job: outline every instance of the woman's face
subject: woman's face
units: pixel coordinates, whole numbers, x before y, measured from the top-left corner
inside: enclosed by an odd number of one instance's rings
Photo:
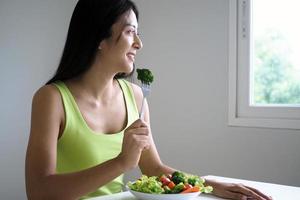
[[[130,73],[133,69],[133,65],[137,51],[142,48],[142,43],[138,35],[137,29],[138,25],[135,13],[131,10],[121,16],[119,20],[112,26],[112,36],[100,43],[101,51],[100,49],[101,58],[106,60],[114,66],[116,66],[117,73]]]

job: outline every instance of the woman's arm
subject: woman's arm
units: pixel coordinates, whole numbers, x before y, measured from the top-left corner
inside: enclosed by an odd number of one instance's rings
[[[57,143],[62,122],[64,118],[64,110],[60,94],[54,86],[47,85],[41,88],[34,96],[32,106],[31,131],[27,149],[26,160],[26,188],[28,199],[62,199],[66,200],[71,199],[76,199],[89,193],[104,185],[126,171],[133,167],[134,161],[129,163],[133,159],[128,159],[127,155],[129,150],[136,152],[138,151],[139,145],[135,145],[135,149],[128,149],[128,145],[123,146],[122,153],[116,158],[94,167],[78,172],[66,174],[56,174],[56,159]],[[137,125],[135,124],[136,127],[128,127],[126,141],[123,142],[132,146],[138,142],[136,137],[133,141],[131,136],[135,134],[139,130]],[[142,144],[142,149],[147,144]],[[137,152],[135,156],[139,158],[139,156]],[[131,156],[133,153],[129,152]]]
[[[237,200],[245,200],[249,199],[264,200],[272,200],[272,197],[268,196],[256,189],[242,184],[236,183],[231,183],[221,182],[214,180],[207,179],[204,177],[206,181],[205,182],[206,185],[209,185],[213,187],[213,194],[222,198]]]
[[[150,132],[151,145],[149,150],[143,151],[139,164],[141,170],[143,174],[145,174],[149,176],[154,175],[158,176],[162,174],[171,174],[177,170],[170,167],[162,163],[153,140],[150,127],[150,120],[149,109],[146,101],[144,109],[144,120],[148,125]],[[204,176],[206,183],[205,181],[205,186],[210,185],[214,188],[213,193],[216,196],[237,200],[243,199],[247,199],[247,197],[251,197],[258,200],[270,200],[271,198],[254,188],[249,187],[244,185],[233,183],[225,183],[207,179]],[[133,85],[135,96],[137,103],[138,108],[140,109],[143,96],[141,91],[138,86]]]
[[[151,131],[150,122],[150,116],[149,109],[147,101],[145,101],[144,108],[143,121],[147,124],[149,131],[150,147],[148,150],[144,150],[142,153],[139,163],[139,167],[140,167],[142,173],[149,176],[154,176],[154,175],[158,176],[162,174],[171,174],[176,170],[164,164],[161,160],[154,142],[153,139]],[[141,108],[143,97],[143,95],[140,87],[134,84],[132,84],[132,86],[136,101],[138,110]]]

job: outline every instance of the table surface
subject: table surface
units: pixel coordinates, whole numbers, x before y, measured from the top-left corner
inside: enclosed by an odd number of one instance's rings
[[[268,195],[273,197],[274,200],[300,200],[300,187],[296,187],[283,185],[268,183],[252,181],[239,179],[230,178],[217,176],[207,176],[207,178],[225,182],[237,183],[241,183],[255,188],[258,189]],[[110,195],[103,196],[101,197],[91,198],[91,200],[137,200],[130,192],[126,191],[121,193]],[[222,199],[211,195],[201,194],[194,200],[213,200]]]

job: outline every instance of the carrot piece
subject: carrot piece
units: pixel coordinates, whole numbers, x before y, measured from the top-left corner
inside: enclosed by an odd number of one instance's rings
[[[182,193],[186,193],[199,192],[200,190],[201,189],[197,186],[195,186],[190,188],[189,188],[181,192]]]
[[[172,190],[175,186],[175,184],[172,180],[168,185],[168,187]]]

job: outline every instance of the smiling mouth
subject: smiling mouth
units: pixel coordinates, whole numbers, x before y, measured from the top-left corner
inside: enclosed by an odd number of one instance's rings
[[[135,60],[135,55],[132,53],[128,53],[127,56],[128,57],[133,61]]]

